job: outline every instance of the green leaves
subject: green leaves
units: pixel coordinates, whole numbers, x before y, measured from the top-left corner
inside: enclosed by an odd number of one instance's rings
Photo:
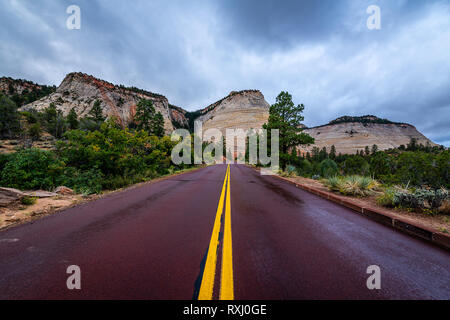
[[[280,153],[280,160],[282,168],[285,168],[287,163],[289,149],[301,145],[314,143],[314,139],[302,131],[302,122],[305,118],[301,115],[305,108],[303,104],[295,106],[292,100],[292,96],[287,92],[282,91],[276,98],[276,103],[270,106],[268,123],[264,124],[263,128],[268,130],[275,129],[279,129]]]
[[[19,115],[16,104],[10,99],[7,96],[0,94],[0,138],[10,138],[15,136],[20,130]]]
[[[135,124],[136,122],[136,130],[146,130],[149,134],[161,137],[164,135],[164,118],[160,112],[156,113],[156,111],[151,100],[141,99],[137,105],[136,113],[134,119]]]

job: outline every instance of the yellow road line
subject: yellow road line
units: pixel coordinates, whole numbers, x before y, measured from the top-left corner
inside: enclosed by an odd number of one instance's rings
[[[212,299],[214,284],[216,268],[217,254],[217,250],[219,242],[219,235],[221,223],[221,218],[223,210],[224,201],[226,189],[227,179],[229,176],[229,165],[228,165],[220,197],[215,220],[212,234],[208,250],[207,258],[205,266],[200,289],[198,299],[201,300],[210,300]]]
[[[234,298],[233,266],[232,245],[231,222],[231,216],[230,181],[230,170],[228,176],[227,189],[227,193],[225,209],[224,236],[222,254],[221,286],[220,291],[220,300],[233,300]]]

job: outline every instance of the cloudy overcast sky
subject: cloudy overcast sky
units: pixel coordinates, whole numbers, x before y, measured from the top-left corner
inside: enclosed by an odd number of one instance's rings
[[[372,114],[395,121],[411,123],[435,142],[450,146],[450,1],[362,0],[313,0],[309,1],[291,0],[230,0],[216,1],[176,0],[147,1],[91,0],[80,1],[20,0],[0,0],[0,75],[28,79],[38,83],[59,85],[66,74],[73,71],[81,71],[117,84],[135,86],[165,95],[170,102],[189,110],[202,108],[236,90],[249,89],[260,89],[270,104],[274,103],[276,95],[283,90],[291,92],[295,103],[305,103],[305,124],[309,126],[323,124],[339,116]],[[81,30],[66,29],[67,8],[71,3],[81,7]],[[368,30],[366,23],[369,15],[366,11],[369,5],[378,5],[381,10],[381,30]]]

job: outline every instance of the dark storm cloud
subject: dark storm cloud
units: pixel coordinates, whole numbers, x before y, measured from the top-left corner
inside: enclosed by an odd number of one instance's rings
[[[245,42],[248,47],[256,46],[259,50],[265,48],[288,47],[294,45],[299,41],[306,42],[316,42],[325,39],[342,30],[345,16],[348,9],[347,1],[324,0],[320,1],[301,1],[295,0],[287,1],[265,0],[267,1],[250,0],[242,1],[238,0],[220,1],[219,8],[219,17],[230,32],[238,41]]]
[[[132,85],[166,95],[171,102],[191,110],[206,106],[235,90],[251,88],[260,89],[271,104],[282,89],[293,94],[294,102],[306,104],[305,121],[308,126],[322,124],[344,114],[356,115],[373,114],[394,120],[412,123],[421,131],[435,141],[450,146],[450,90],[450,1],[409,1],[403,0],[323,1],[257,1],[253,0],[193,1],[105,1],[0,0],[0,75],[29,79],[41,83],[59,84],[67,72],[82,71],[118,84]],[[380,5],[382,15],[382,29],[372,32],[366,28],[367,7],[372,4]],[[75,3],[81,7],[82,30],[67,30],[65,26],[67,16],[66,7]]]

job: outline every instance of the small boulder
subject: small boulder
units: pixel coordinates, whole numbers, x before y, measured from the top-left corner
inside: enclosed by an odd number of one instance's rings
[[[10,188],[4,188],[0,187],[0,206],[7,206],[12,203],[24,197],[26,195],[21,191],[16,189]]]
[[[54,192],[60,195],[73,195],[75,192],[71,189],[67,187],[63,186],[58,186],[60,187],[56,188]]]
[[[23,193],[27,196],[41,198],[46,198],[53,197],[59,195],[56,193],[50,192],[42,190],[39,190],[35,191],[28,191]]]

